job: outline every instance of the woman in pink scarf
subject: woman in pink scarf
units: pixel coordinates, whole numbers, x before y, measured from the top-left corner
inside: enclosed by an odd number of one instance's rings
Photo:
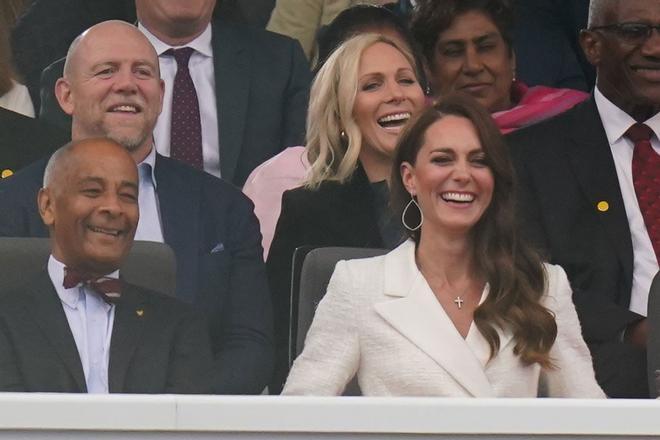
[[[412,30],[425,58],[429,72],[429,81],[436,96],[441,96],[453,91],[461,91],[471,95],[491,112],[495,121],[504,134],[563,112],[587,98],[589,94],[571,89],[558,89],[542,86],[528,87],[515,79],[516,58],[512,48],[512,27],[513,13],[509,2],[502,0],[424,0],[419,2],[412,19]]]

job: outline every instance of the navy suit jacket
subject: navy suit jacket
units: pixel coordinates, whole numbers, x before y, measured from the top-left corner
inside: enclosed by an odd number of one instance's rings
[[[210,391],[212,359],[208,335],[202,319],[187,306],[174,299],[137,286],[125,284],[120,302],[116,305],[108,371],[108,384],[110,393],[206,393]],[[39,276],[20,289],[0,294],[0,390],[18,392],[87,392],[86,383],[78,351],[60,300],[45,269]]]
[[[224,21],[215,21],[212,25],[212,44],[214,56],[214,69],[218,125],[221,175],[223,179],[241,187],[253,169],[287,147],[303,144],[311,75],[307,61],[298,42],[288,37],[262,30],[234,24]],[[45,69],[42,76],[42,103],[40,117],[70,133],[71,120],[60,108],[54,94],[55,81],[62,76],[64,59],[60,59]]]
[[[597,379],[608,396],[615,397],[648,397],[645,353],[629,344],[621,342],[622,333],[628,325],[643,318],[629,310],[633,268],[633,246],[625,208],[609,144],[593,97],[558,116],[512,133],[508,138],[518,178],[519,209],[522,222],[528,236],[544,250],[552,263],[559,264],[565,269],[574,291],[573,297],[582,327],[583,335],[591,350]],[[596,206],[603,201],[608,203],[608,210],[600,211]]]
[[[240,191],[224,181],[168,158],[157,155],[155,167],[158,199],[165,242],[173,248],[177,262],[177,297],[198,307],[207,316],[215,358],[214,392],[221,394],[253,394],[261,392],[270,378],[273,359],[272,334],[272,307],[263,260],[259,227],[251,202]],[[36,196],[41,184],[46,163],[45,159],[29,166],[13,176],[0,182],[0,236],[28,236],[47,237],[48,233],[39,216],[36,204]]]

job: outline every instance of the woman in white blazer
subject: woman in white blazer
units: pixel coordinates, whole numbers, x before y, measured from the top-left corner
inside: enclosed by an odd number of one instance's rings
[[[567,277],[561,267],[545,264],[527,244],[517,240],[513,204],[513,173],[502,137],[486,110],[469,97],[449,96],[422,113],[401,137],[390,184],[394,208],[399,212],[411,238],[385,256],[339,262],[309,331],[302,354],[296,359],[282,394],[339,395],[356,374],[363,395],[510,397],[533,397],[538,396],[596,398],[605,397],[595,379],[590,354],[582,336]]]

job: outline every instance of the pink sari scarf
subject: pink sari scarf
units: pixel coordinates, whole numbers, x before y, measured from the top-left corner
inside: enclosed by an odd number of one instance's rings
[[[584,92],[570,89],[559,89],[542,86],[529,87],[517,80],[512,86],[512,100],[518,104],[509,110],[493,113],[493,118],[503,134],[525,127],[563,112],[588,98],[589,94]]]

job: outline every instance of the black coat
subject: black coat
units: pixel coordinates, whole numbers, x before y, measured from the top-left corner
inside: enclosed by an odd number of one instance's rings
[[[302,246],[324,247],[331,246],[382,248],[383,243],[378,226],[373,190],[362,168],[358,167],[351,180],[343,184],[335,182],[323,182],[318,189],[312,190],[302,187],[287,191],[283,195],[281,213],[275,231],[267,262],[268,276],[273,300],[275,324],[276,356],[275,377],[269,388],[271,392],[280,392],[288,371],[287,361],[292,259],[295,249]]]

